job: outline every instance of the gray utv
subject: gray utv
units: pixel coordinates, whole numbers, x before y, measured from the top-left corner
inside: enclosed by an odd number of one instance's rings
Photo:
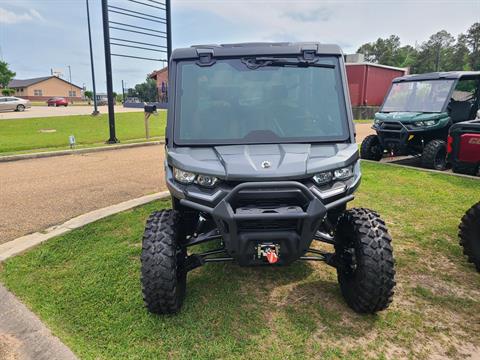
[[[154,212],[146,222],[141,258],[142,293],[149,312],[161,314],[175,313],[180,310],[185,296],[187,272],[207,263],[232,261],[241,266],[285,266],[297,261],[322,261],[336,268],[341,291],[350,308],[361,313],[373,313],[387,308],[392,299],[395,282],[394,262],[390,237],[385,223],[375,211],[363,208],[345,209],[360,183],[361,175],[342,52],[338,46],[313,43],[253,43],[245,44],[195,46],[174,51],[169,63],[169,79],[171,99],[169,103],[166,136],[166,182],[172,197],[172,209]],[[200,253],[190,253],[187,248],[208,242],[216,243],[218,248]],[[311,245],[314,240],[329,244],[334,248],[329,253]]]

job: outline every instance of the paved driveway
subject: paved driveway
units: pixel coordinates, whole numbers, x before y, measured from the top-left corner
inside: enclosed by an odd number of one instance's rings
[[[368,123],[358,123],[360,124],[355,124],[356,132],[356,142],[360,145],[362,141],[363,141],[365,137],[371,134],[375,134],[375,130],[371,129],[372,124]]]
[[[164,151],[162,145],[149,146],[76,155],[62,156],[0,163],[0,244],[29,233],[42,230],[52,225],[56,225],[81,214],[148,194],[165,190],[163,168]]]
[[[37,117],[64,116],[71,115],[87,115],[91,114],[93,110],[93,106],[77,106],[59,107],[37,106],[33,106],[29,109],[27,109],[23,112],[6,111],[0,112],[0,120],[5,119],[17,119]],[[135,112],[142,111],[142,109],[132,108],[125,108],[121,106],[115,106],[115,112]],[[101,106],[98,108],[101,114],[108,114],[108,106]]]

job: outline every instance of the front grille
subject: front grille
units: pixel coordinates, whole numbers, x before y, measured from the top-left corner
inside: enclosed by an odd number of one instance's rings
[[[399,123],[396,123],[384,122],[381,128],[383,130],[397,131],[401,131],[402,127],[403,126]]]
[[[254,199],[244,198],[238,200],[236,206],[238,208],[247,208],[252,207],[265,209],[274,208],[294,206],[298,206],[299,204],[298,199],[287,199],[283,198],[275,199]]]
[[[279,221],[263,220],[249,220],[245,221],[239,221],[239,231],[265,231],[286,230],[296,230],[298,221],[296,220],[283,220]]]

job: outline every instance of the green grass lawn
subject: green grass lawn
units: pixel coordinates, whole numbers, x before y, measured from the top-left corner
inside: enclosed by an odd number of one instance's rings
[[[96,117],[88,115],[78,115],[55,117],[34,118],[22,119],[0,120],[0,156],[17,152],[40,151],[69,148],[69,135],[75,136],[78,147],[90,146],[94,144],[103,144],[109,138],[108,114],[102,114]],[[134,139],[145,139],[144,112],[130,112],[128,113],[117,113],[115,117],[117,138],[122,142]],[[150,116],[150,135],[157,138],[164,136],[166,117],[166,111],[160,111],[158,116]],[[56,130],[50,133],[49,130]]]
[[[156,202],[94,223],[52,240],[23,255],[7,261],[0,272],[0,280],[23,301],[82,359],[306,359],[374,359],[399,358],[422,359],[436,354],[451,358],[462,358],[462,351],[478,351],[480,347],[480,277],[463,257],[457,239],[457,227],[461,217],[468,207],[480,198],[480,181],[371,163],[363,163],[364,178],[354,205],[377,209],[386,220],[393,236],[398,282],[394,301],[389,309],[376,315],[364,316],[351,312],[341,297],[334,269],[322,263],[297,263],[287,268],[241,268],[233,264],[210,264],[189,273],[186,303],[180,315],[160,317],[147,313],[142,304],[139,279],[139,259],[144,221],[152,210],[169,206],[169,201]]]

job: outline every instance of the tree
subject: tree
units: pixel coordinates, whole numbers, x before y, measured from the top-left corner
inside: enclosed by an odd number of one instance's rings
[[[365,55],[365,59],[370,62],[383,64],[388,65],[395,66],[395,57],[400,47],[400,41],[399,37],[395,35],[391,35],[390,37],[385,39],[379,38],[374,42],[365,44],[360,47],[357,51],[357,53],[361,53]]]
[[[0,61],[0,83],[1,87],[6,88],[7,88],[11,80],[15,77],[16,73],[10,70],[7,63],[3,61]]]
[[[398,48],[395,55],[394,60],[394,66],[405,68],[414,66],[417,60],[417,50],[413,47],[410,45],[405,45],[405,46]]]
[[[457,37],[457,41],[453,47],[453,51],[448,68],[451,70],[466,70],[464,71],[470,70],[469,57],[470,53],[467,42],[467,37],[465,34],[461,34]]]
[[[473,70],[480,70],[480,21],[472,25],[467,31],[466,38],[466,42],[471,50],[470,56],[470,65]]]
[[[84,93],[84,95],[87,99],[92,100],[93,100],[93,92],[88,90],[87,89]]]
[[[12,89],[5,88],[1,90],[2,95],[6,96],[10,96],[14,94],[16,90]]]
[[[140,100],[146,102],[153,102],[157,101],[158,95],[158,91],[156,81],[150,78],[147,78],[145,82],[140,84],[135,85],[135,92],[137,93]]]
[[[415,71],[421,73],[435,71],[448,71],[448,64],[453,53],[453,44],[455,40],[451,34],[444,30],[442,30],[431,36],[428,41],[424,42],[421,46],[418,55]]]
[[[400,40],[398,36],[392,35],[386,39],[378,38],[376,41],[364,44],[358,48],[357,53],[364,53],[366,61],[399,67],[410,67],[411,73],[420,73],[436,71],[475,70],[480,70],[480,21],[472,25],[465,34],[460,34],[456,39],[446,31],[442,30],[434,34],[426,41],[422,43],[419,47],[408,45],[400,46]]]

